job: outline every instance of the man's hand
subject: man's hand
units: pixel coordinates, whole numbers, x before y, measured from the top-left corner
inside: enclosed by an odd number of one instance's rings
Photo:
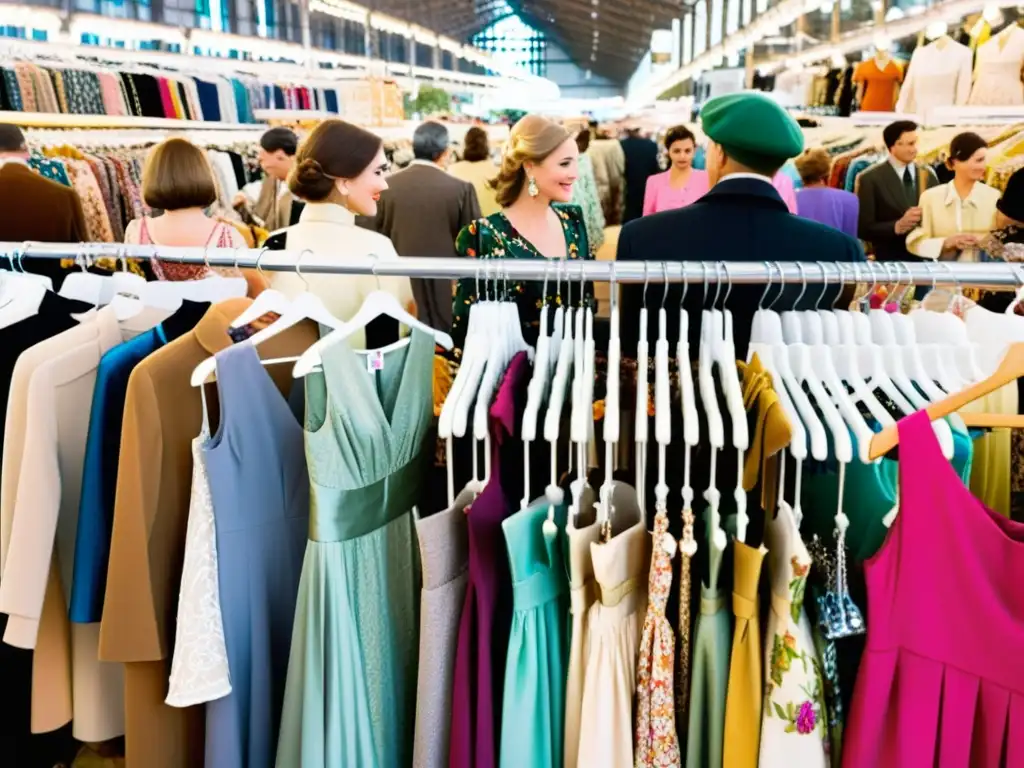
[[[897,222],[895,226],[895,232],[900,235],[906,234],[913,230],[920,222],[922,217],[922,209],[916,206],[907,210],[905,214]]]

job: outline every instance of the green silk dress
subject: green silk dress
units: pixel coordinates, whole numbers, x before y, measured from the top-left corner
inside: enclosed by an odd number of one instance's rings
[[[310,529],[298,594],[277,758],[277,768],[408,768],[412,759],[418,653],[419,560],[413,510],[426,478],[425,440],[433,419],[432,382],[434,342],[430,335],[414,329],[410,342],[375,359],[358,355],[344,341],[322,350],[323,372],[307,375],[305,446],[311,486]]]

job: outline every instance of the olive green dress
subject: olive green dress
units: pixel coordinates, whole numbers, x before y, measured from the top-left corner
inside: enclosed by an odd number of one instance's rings
[[[411,765],[417,676],[419,580],[418,547],[412,511],[427,475],[423,447],[433,418],[432,383],[434,342],[430,335],[414,330],[408,345],[384,353],[381,364],[370,366],[343,341],[322,351],[323,371],[306,377],[306,450],[311,486],[310,529],[299,589],[277,759],[277,768],[397,768]]]

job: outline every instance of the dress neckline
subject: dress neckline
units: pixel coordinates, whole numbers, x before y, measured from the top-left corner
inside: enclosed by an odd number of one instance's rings
[[[522,235],[503,210],[497,214],[504,220],[509,229],[511,238],[517,241],[540,258],[552,261],[568,260],[570,256],[571,234],[569,230],[569,220],[552,204],[550,207],[554,212],[562,228],[565,251],[563,255],[552,257],[547,256],[543,253],[528,239]]]

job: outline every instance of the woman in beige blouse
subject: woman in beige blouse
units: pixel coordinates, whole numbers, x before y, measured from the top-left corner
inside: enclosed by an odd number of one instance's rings
[[[484,129],[474,126],[467,131],[464,141],[463,160],[453,164],[449,170],[452,175],[473,185],[476,191],[481,211],[481,217],[487,217],[500,211],[500,207],[496,200],[496,193],[491,184],[499,172],[491,156],[488,134]]]
[[[968,132],[957,135],[951,142],[948,163],[955,174],[953,181],[929,189],[922,194],[920,204],[922,215],[921,224],[907,236],[907,247],[910,252],[925,259],[940,260],[977,261],[978,242],[993,229],[1000,195],[999,191],[982,183],[986,169],[987,142],[975,133]]]

